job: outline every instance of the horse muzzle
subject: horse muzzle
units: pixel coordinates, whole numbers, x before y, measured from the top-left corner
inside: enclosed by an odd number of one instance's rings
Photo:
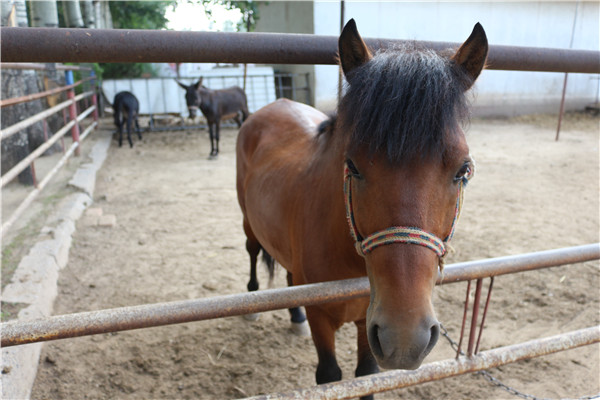
[[[396,327],[392,324],[388,324],[382,319],[371,316],[369,312],[367,315],[367,330],[369,344],[379,366],[388,369],[417,369],[421,364],[424,359],[431,351],[437,342],[440,331],[439,323],[435,317],[429,316],[425,317],[421,321],[415,328],[411,330],[404,327]]]

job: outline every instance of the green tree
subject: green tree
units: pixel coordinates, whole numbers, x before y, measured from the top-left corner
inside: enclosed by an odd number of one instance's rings
[[[165,28],[168,21],[165,17],[166,10],[170,7],[176,7],[176,1],[112,1],[109,3],[112,19],[113,27],[117,29],[150,29],[157,30]],[[156,73],[150,64],[138,63],[104,63],[100,64],[103,78],[125,78],[138,77],[149,74],[153,77]]]
[[[216,6],[222,6],[229,10],[238,9],[243,15],[242,20],[236,29],[239,31],[254,31],[255,23],[259,18],[259,13],[258,6],[256,1],[244,1],[222,0],[201,0],[204,7],[206,15],[210,18],[212,18],[212,9]]]
[[[165,16],[166,10],[170,7],[176,7],[176,1],[113,1],[109,3],[114,28],[119,29],[164,29],[168,21]]]

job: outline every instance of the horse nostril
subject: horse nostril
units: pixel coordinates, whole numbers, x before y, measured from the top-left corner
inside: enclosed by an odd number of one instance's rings
[[[430,339],[428,344],[425,350],[425,354],[428,354],[433,348],[437,342],[438,341],[440,332],[439,323],[436,323],[431,326],[430,331]]]
[[[375,356],[382,359],[384,355],[379,336],[379,327],[377,324],[373,324],[369,330],[368,335],[369,343],[372,351]]]

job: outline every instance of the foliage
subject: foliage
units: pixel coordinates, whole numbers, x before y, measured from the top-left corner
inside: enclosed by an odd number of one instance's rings
[[[165,28],[168,21],[165,16],[166,10],[170,7],[175,7],[176,1],[111,1],[109,4],[114,28],[119,29],[151,29],[156,30]],[[99,65],[102,69],[102,77],[106,79],[117,78],[131,78],[144,76],[155,76],[156,72],[154,68],[151,64],[137,63],[104,63]]]
[[[259,18],[259,11],[257,1],[244,1],[222,0],[201,0],[205,8],[205,12],[208,18],[212,18],[212,8],[216,6],[222,6],[229,10],[238,9],[243,14],[242,21],[237,28],[238,31],[253,31],[255,27],[255,23]]]
[[[114,29],[160,29],[165,28],[168,21],[165,16],[166,10],[170,7],[175,7],[176,1],[112,1],[109,3]]]

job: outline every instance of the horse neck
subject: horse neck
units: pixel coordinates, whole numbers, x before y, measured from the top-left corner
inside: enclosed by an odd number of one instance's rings
[[[345,216],[345,209],[343,193],[343,173],[345,153],[345,142],[339,132],[327,132],[313,139],[313,146],[312,157],[309,162],[308,172],[311,176],[311,180],[317,186],[322,199],[327,199],[328,204],[327,207],[332,207],[332,211],[343,214],[342,223],[346,225]]]

